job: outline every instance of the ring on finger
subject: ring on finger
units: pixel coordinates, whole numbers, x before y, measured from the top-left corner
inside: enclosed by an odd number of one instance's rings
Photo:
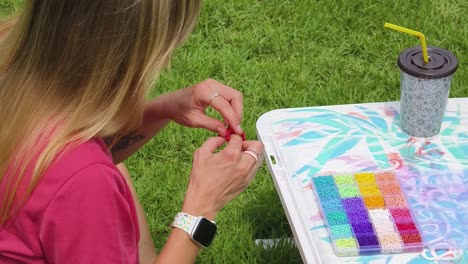
[[[261,158],[259,156],[255,151],[251,150],[247,150],[242,153],[244,153],[248,154],[253,157],[256,161],[257,162],[259,162],[259,158]]]
[[[263,159],[263,154],[259,154],[255,151],[253,150],[248,150],[254,152],[257,156],[258,157],[258,161],[261,162]]]
[[[262,156],[255,151],[253,150],[246,150],[252,152],[259,158]]]
[[[215,92],[211,94],[209,99],[208,102],[208,103],[212,103],[210,102],[215,98],[219,96],[219,94]]]

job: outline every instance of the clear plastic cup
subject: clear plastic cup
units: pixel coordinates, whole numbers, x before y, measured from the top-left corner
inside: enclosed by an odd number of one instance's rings
[[[416,46],[404,50],[400,55],[398,61],[398,65],[400,69],[400,82],[401,94],[400,107],[401,127],[404,132],[413,137],[423,137],[423,138],[436,136],[440,131],[442,122],[445,112],[453,75],[458,67],[458,62],[456,57],[449,51],[441,48],[428,46],[429,63],[424,63],[421,46]]]

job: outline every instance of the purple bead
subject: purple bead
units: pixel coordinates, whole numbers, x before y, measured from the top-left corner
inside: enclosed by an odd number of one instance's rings
[[[373,232],[372,224],[369,222],[351,222],[351,223],[354,233],[373,233],[374,231]]]
[[[372,254],[380,253],[380,246],[377,238],[375,234],[373,233],[367,233],[363,234],[356,234],[356,238],[358,242],[360,250],[360,252],[359,252],[361,255]]]
[[[348,211],[347,214],[348,219],[353,223],[362,222],[370,222],[367,211],[363,210],[354,210],[352,211]]]
[[[347,198],[342,200],[342,203],[346,211],[349,212],[356,210],[364,210],[366,209],[363,201],[360,197],[354,197],[352,198]]]
[[[375,234],[373,233],[365,233],[363,234],[356,234],[356,237],[360,246],[377,246],[379,245],[378,240]]]

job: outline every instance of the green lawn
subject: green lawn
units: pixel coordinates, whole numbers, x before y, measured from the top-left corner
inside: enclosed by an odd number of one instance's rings
[[[418,40],[408,35],[383,28],[384,21],[421,31],[426,34],[428,44],[445,48],[456,54],[459,60],[459,69],[452,84],[451,97],[468,97],[468,73],[464,67],[468,63],[468,4],[465,0],[413,1],[398,0],[394,1],[350,0],[325,1],[299,0],[206,0],[196,30],[184,47],[179,50],[173,60],[171,69],[163,74],[153,90],[153,96],[198,82],[211,77],[238,89],[244,93],[244,115],[243,126],[248,137],[255,138],[255,122],[262,113],[279,108],[387,101],[399,101],[399,74],[396,63],[399,52],[409,46],[418,45]],[[256,238],[285,238],[293,236],[268,170],[264,165],[249,188],[221,212],[218,217],[219,234],[210,249],[201,252],[198,263],[301,263],[301,258],[297,248],[283,244],[267,252],[253,243]],[[212,133],[205,131],[184,128],[171,124],[156,138],[126,162],[133,176],[138,194],[147,213],[157,247],[161,248],[170,231],[169,225],[181,206],[191,167],[192,154]],[[18,0],[0,0],[0,16],[12,12],[17,5]]]

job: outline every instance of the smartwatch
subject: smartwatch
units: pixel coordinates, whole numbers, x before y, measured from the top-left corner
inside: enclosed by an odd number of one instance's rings
[[[183,212],[179,212],[176,216],[171,226],[178,228],[186,232],[195,243],[205,248],[209,246],[213,240],[217,232],[217,227],[215,222],[200,216],[193,216]]]

